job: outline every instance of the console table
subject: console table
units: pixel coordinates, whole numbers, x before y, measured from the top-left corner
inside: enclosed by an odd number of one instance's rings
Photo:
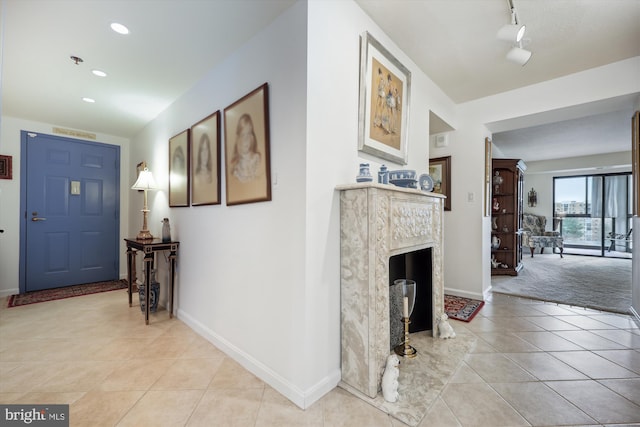
[[[175,280],[175,268],[179,243],[178,241],[164,242],[160,239],[138,240],[134,238],[125,239],[127,250],[127,272],[128,286],[129,306],[132,307],[132,286],[133,282],[136,278],[136,265],[135,263],[137,251],[141,251],[144,255],[145,275],[145,325],[149,324],[150,299],[151,289],[151,272],[154,266],[155,260],[155,253],[162,251],[170,251],[169,259],[170,271],[169,296],[169,304],[168,309],[170,318],[173,318],[173,299]]]

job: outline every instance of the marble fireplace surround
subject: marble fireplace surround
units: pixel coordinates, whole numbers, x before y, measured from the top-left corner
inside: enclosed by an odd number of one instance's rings
[[[443,250],[443,219],[444,197],[437,194],[373,183],[360,183],[336,187],[340,191],[341,211],[341,369],[342,377],[339,386],[370,404],[411,426],[417,426],[462,362],[464,357],[476,344],[476,337],[464,331],[457,331],[457,339],[444,340],[433,336],[437,329],[436,320],[444,311]],[[411,333],[411,342],[418,352],[414,359],[405,358],[401,361],[398,393],[400,397],[396,403],[386,402],[378,392],[387,357],[390,353],[389,287],[389,260],[392,256],[416,251],[431,247],[432,267],[432,331]]]

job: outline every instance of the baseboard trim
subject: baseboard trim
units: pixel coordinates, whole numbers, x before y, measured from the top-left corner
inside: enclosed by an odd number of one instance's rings
[[[0,290],[0,297],[5,297],[10,296],[15,294],[19,294],[19,289],[17,288],[13,289]]]
[[[448,295],[474,299],[479,300],[485,300],[484,295],[481,293],[473,292],[469,292],[464,290],[452,288],[445,287],[444,289],[444,293]]]
[[[302,409],[306,409],[337,386],[341,379],[341,373],[339,369],[321,380],[307,390],[303,390],[245,352],[238,348],[187,313],[179,309],[176,316],[190,327],[197,333],[210,342],[223,352],[295,404]]]

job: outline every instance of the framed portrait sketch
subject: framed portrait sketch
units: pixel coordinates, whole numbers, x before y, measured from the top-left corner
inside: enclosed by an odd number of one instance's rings
[[[432,178],[434,182],[434,187],[433,192],[445,195],[446,197],[444,204],[444,211],[451,211],[451,156],[429,159],[429,174]]]
[[[189,144],[189,128],[169,139],[169,207],[185,207],[189,206],[189,161],[190,157]]]
[[[190,135],[191,143],[191,204],[195,206],[200,205],[212,205],[221,203],[220,196],[220,111],[216,112],[197,123],[191,127]]]
[[[360,83],[359,118],[359,150],[402,165],[407,164],[408,119],[411,78],[411,72],[404,66],[385,48],[367,32],[361,34],[360,43]]]
[[[12,179],[12,156],[4,155],[0,155],[0,179]]]
[[[233,205],[271,200],[270,157],[268,94],[268,86],[266,83],[224,109],[226,200],[227,205]]]

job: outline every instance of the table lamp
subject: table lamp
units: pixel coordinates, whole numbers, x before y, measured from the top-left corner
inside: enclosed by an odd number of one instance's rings
[[[144,191],[144,206],[142,210],[143,214],[143,227],[136,237],[137,240],[149,240],[154,238],[147,228],[147,218],[149,210],[147,203],[147,190],[153,190],[157,188],[152,173],[145,167],[139,174],[136,181],[130,189]]]

